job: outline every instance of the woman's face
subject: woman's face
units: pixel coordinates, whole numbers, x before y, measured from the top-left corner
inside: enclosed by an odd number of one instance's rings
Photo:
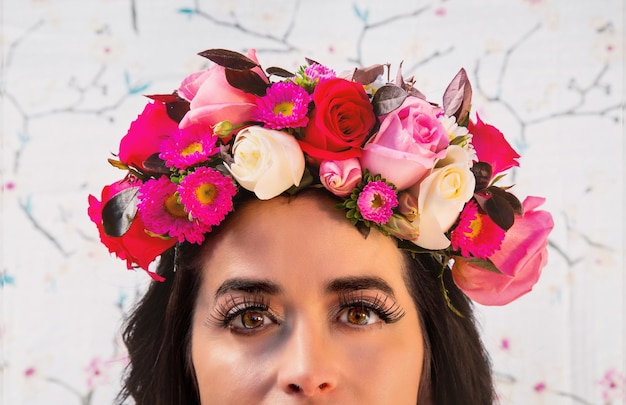
[[[267,201],[254,201],[240,208],[215,240],[211,239],[202,259],[203,276],[192,322],[191,356],[197,379],[202,404],[416,404],[423,359],[423,341],[417,312],[404,281],[403,258],[391,239],[373,230],[366,239],[333,207],[334,201],[315,195],[301,195],[294,199],[278,198]]]

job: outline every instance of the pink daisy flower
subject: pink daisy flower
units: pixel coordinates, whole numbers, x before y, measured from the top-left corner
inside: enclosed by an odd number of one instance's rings
[[[205,161],[219,150],[216,146],[218,137],[213,134],[213,132],[209,126],[196,124],[179,130],[161,143],[159,157],[165,161],[168,168],[173,166],[179,169],[184,169],[195,164]]]
[[[357,201],[357,206],[362,216],[366,220],[371,221],[377,224],[385,224],[393,214],[393,210],[398,204],[397,196],[392,186],[383,181],[370,181],[363,189],[359,195]]]
[[[205,233],[210,231],[211,227],[197,222],[189,220],[189,216],[184,207],[179,201],[176,184],[170,181],[169,177],[161,177],[158,179],[151,179],[145,182],[141,187],[139,191],[139,199],[138,210],[142,220],[147,230],[158,235],[166,235],[177,238],[179,242],[186,241],[199,244],[203,242]]]
[[[261,97],[256,100],[257,107],[253,113],[252,119],[263,122],[267,128],[273,129],[294,128],[305,127],[308,123],[308,106],[311,101],[311,97],[305,89],[292,82],[278,82],[268,88],[265,96]]]
[[[323,65],[315,63],[305,68],[304,72],[311,82],[315,82],[315,80],[318,80],[318,83],[328,79],[335,78],[337,73],[333,70]]]
[[[465,206],[461,213],[458,225],[451,233],[451,244],[453,249],[461,252],[462,257],[475,257],[485,259],[494,253],[499,250],[505,235],[505,231],[496,224],[485,214],[481,214],[478,210],[478,205],[474,200],[470,200]]]
[[[187,212],[201,223],[207,226],[217,226],[223,221],[225,217],[233,208],[232,198],[236,195],[237,189],[230,177],[224,175],[217,170],[207,167],[199,167],[193,172],[184,177],[178,188],[181,202],[186,208]]]

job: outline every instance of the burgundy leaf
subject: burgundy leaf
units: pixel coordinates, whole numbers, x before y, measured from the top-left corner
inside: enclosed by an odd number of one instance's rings
[[[174,121],[179,123],[190,109],[190,104],[187,100],[181,99],[177,99],[179,100],[168,102],[166,104],[166,110],[168,117]]]
[[[115,237],[121,237],[126,233],[132,224],[137,212],[137,205],[139,201],[138,196],[139,186],[125,189],[113,197],[103,206],[102,213],[102,218],[103,230],[108,236]]]
[[[268,85],[258,74],[250,70],[234,70],[227,68],[225,71],[225,75],[228,82],[231,86],[239,89],[245,92],[256,95],[261,97],[265,95]]]
[[[492,193],[489,199],[484,202],[484,208],[489,218],[501,228],[507,230],[514,224],[514,210],[506,199],[496,193]]]
[[[266,69],[266,73],[269,75],[273,75],[285,78],[290,78],[295,76],[296,75],[282,68],[278,67],[270,67]]]
[[[373,98],[372,102],[375,114],[379,116],[390,113],[401,106],[404,101],[408,96],[407,92],[401,88],[395,85],[385,85],[377,90]]]
[[[384,73],[384,65],[380,64],[376,64],[365,68],[356,68],[353,74],[352,79],[354,81],[366,85],[371,83],[375,81],[378,77]]]
[[[473,173],[476,180],[475,191],[480,191],[487,188],[491,179],[492,175],[492,168],[490,164],[485,162],[475,162],[472,167],[471,170]]]
[[[499,187],[492,186],[487,189],[493,195],[497,195],[502,198],[506,200],[511,207],[515,215],[523,215],[523,209],[522,204],[518,198],[514,195]]]
[[[159,153],[155,153],[148,157],[143,163],[144,168],[151,173],[160,174],[170,174],[170,169],[166,165],[164,160],[159,157]]]
[[[455,116],[458,124],[463,119],[466,114],[469,114],[472,94],[472,90],[471,85],[467,76],[466,71],[462,68],[455,76],[444,92],[443,101],[444,113],[448,116]]]
[[[242,71],[248,70],[253,68],[259,66],[255,61],[240,53],[225,49],[210,49],[199,53],[198,55],[206,58],[223,67],[235,70]]]

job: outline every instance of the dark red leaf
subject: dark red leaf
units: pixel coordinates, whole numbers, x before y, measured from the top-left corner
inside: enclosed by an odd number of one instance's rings
[[[266,73],[269,75],[274,75],[280,77],[286,78],[290,78],[295,76],[296,75],[282,68],[278,67],[270,67],[266,69]]]
[[[137,196],[139,188],[138,186],[125,189],[106,202],[102,210],[102,219],[104,232],[109,236],[114,237],[121,237],[126,233],[132,224],[137,212],[137,205],[139,201]]]
[[[306,62],[310,65],[316,64],[321,65],[322,65],[322,64],[314,60],[307,57],[305,57]]]
[[[174,121],[179,123],[183,118],[190,108],[190,103],[186,100],[180,99],[175,101],[169,102],[166,103],[166,111],[168,116]]]
[[[485,162],[475,162],[472,167],[471,170],[473,173],[476,180],[475,192],[480,191],[488,187],[492,176],[492,168],[490,164]]]
[[[515,219],[513,209],[506,199],[499,195],[492,193],[489,199],[484,202],[484,208],[489,218],[501,228],[507,231],[513,224]]]
[[[230,69],[242,71],[251,69],[258,66],[256,62],[241,53],[225,49],[209,49],[197,54],[208,59],[219,65]]]
[[[264,96],[269,85],[257,74],[250,70],[233,70],[227,68],[225,71],[225,75],[228,82],[231,86],[239,89],[245,92],[260,96]]]
[[[521,201],[514,195],[499,187],[492,186],[487,189],[493,195],[497,195],[502,198],[506,200],[513,210],[516,215],[523,215],[523,209]]]
[[[458,123],[462,121],[469,112],[471,103],[472,91],[471,85],[467,76],[466,71],[462,68],[453,79],[446,89],[443,96],[443,103],[444,111],[447,116],[455,116]]]
[[[384,65],[380,64],[376,64],[365,68],[356,68],[353,74],[352,79],[354,81],[366,85],[371,83],[375,81],[379,76],[383,74],[385,70]]]
[[[146,97],[159,102],[164,103],[175,102],[181,100],[181,98],[175,93],[171,94],[164,94],[146,95]]]
[[[387,114],[401,106],[404,101],[408,96],[407,92],[401,88],[395,85],[385,85],[377,90],[373,98],[372,102],[375,114],[380,116],[381,115]]]
[[[151,173],[158,174],[170,174],[170,169],[165,165],[165,161],[159,158],[159,153],[155,153],[147,158],[143,163],[144,168]]]

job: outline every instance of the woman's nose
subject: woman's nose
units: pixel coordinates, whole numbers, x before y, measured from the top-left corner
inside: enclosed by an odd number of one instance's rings
[[[284,351],[281,355],[281,361],[277,382],[282,390],[288,394],[310,397],[331,392],[337,387],[339,376],[339,360],[333,349],[332,338],[328,332],[318,325],[307,325],[301,324],[295,326],[288,334],[285,341]]]

